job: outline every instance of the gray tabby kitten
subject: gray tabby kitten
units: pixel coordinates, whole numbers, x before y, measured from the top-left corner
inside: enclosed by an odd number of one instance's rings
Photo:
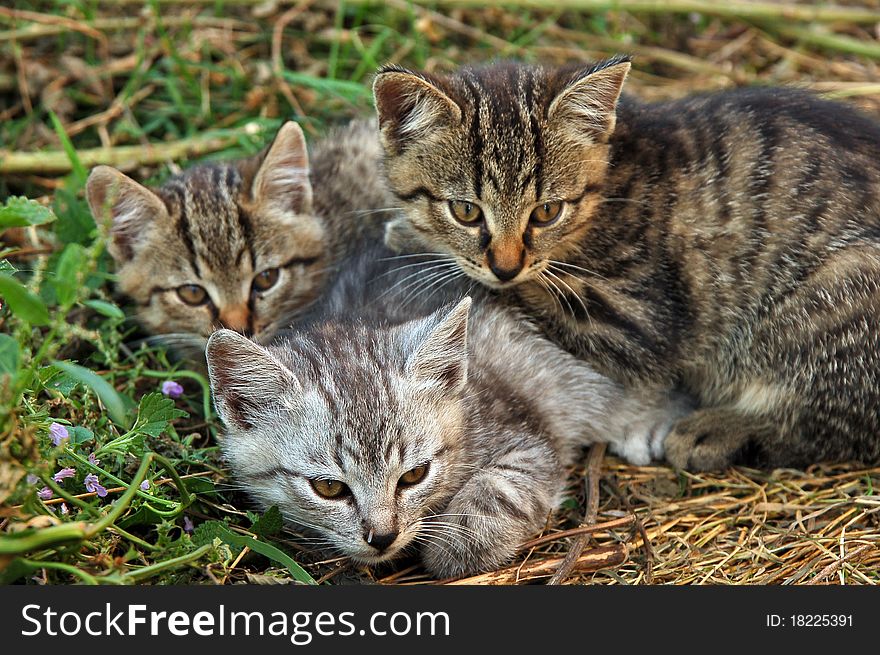
[[[373,122],[356,121],[327,135],[313,146],[311,162],[301,128],[294,122],[283,124],[270,146],[251,158],[193,166],[154,189],[148,189],[113,168],[98,165],[91,173],[87,185],[88,202],[99,225],[109,225],[108,250],[115,260],[119,289],[136,302],[138,318],[151,333],[163,335],[172,346],[195,346],[200,357],[209,333],[222,326],[265,340],[316,299],[331,278],[336,263],[360,240],[379,233],[389,203],[386,189],[376,170],[380,151]]]
[[[389,67],[378,73],[374,87],[390,186],[406,207],[406,215],[389,226],[389,243],[451,254],[469,276],[512,297],[554,340],[613,379],[634,387],[678,388],[698,399],[698,409],[676,423],[664,446],[671,464],[700,471],[740,463],[770,467],[801,466],[828,459],[879,460],[880,448],[880,124],[848,106],[792,89],[752,88],[650,104],[619,96],[631,64],[623,57],[593,64],[555,68],[505,63],[438,76]]]
[[[424,276],[436,263],[408,265],[391,270],[382,255],[370,251],[349,264],[314,315],[266,348],[230,330],[219,330],[208,341],[207,358],[215,405],[227,428],[222,445],[235,476],[263,506],[277,505],[289,523],[314,531],[327,547],[364,564],[383,562],[419,546],[425,567],[434,575],[445,578],[494,568],[511,559],[519,545],[541,528],[559,500],[567,468],[573,463],[579,446],[601,440],[634,462],[643,464],[662,455],[662,441],[673,420],[685,410],[682,402],[634,397],[546,339],[516,311],[506,308],[481,292],[448,306],[444,303],[462,296],[462,287],[450,284],[411,303],[404,302],[406,275]]]

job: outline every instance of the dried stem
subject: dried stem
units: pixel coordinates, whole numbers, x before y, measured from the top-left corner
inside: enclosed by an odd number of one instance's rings
[[[587,493],[585,514],[582,526],[589,526],[596,523],[598,514],[599,496],[599,483],[601,472],[601,464],[606,448],[606,444],[601,442],[592,445],[588,459],[586,478]],[[557,585],[562,583],[574,569],[586,545],[590,534],[580,534],[576,539],[564,560],[548,583],[552,585]]]
[[[167,143],[152,144],[147,147],[138,145],[88,149],[78,151],[78,157],[83,165],[88,168],[100,164],[110,165],[124,171],[131,170],[143,165],[155,165],[166,161],[184,159],[222,150],[236,143],[238,138],[235,134],[209,137],[200,136]],[[35,172],[51,174],[66,174],[72,169],[71,162],[64,151],[47,151],[34,153],[14,152],[0,149],[0,174],[23,174]]]

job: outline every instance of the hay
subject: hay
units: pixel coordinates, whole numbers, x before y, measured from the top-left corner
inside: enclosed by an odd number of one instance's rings
[[[880,580],[880,498],[875,491],[880,483],[880,468],[860,468],[854,465],[816,466],[805,471],[783,470],[768,472],[739,468],[712,474],[678,473],[664,466],[635,467],[609,457],[605,462],[600,487],[602,495],[598,519],[610,527],[589,533],[591,548],[584,552],[569,582],[587,584],[878,584]],[[563,538],[532,548],[512,566],[500,571],[460,580],[455,584],[505,584],[544,580],[554,571],[570,542]],[[570,517],[563,515],[545,533],[545,540],[569,526]],[[397,583],[427,582],[414,571],[410,576],[390,580]],[[572,491],[580,486],[577,476],[572,481]],[[635,526],[638,521],[644,528],[643,536]]]

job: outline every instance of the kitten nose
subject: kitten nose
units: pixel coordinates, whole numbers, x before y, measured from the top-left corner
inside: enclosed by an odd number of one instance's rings
[[[396,530],[386,533],[377,533],[372,530],[369,530],[364,533],[364,538],[367,543],[380,552],[382,552],[388,548],[396,539],[399,534],[400,533]]]
[[[240,306],[226,307],[219,313],[219,319],[223,326],[229,329],[242,333],[251,331],[251,317],[249,309],[246,305],[238,305]]]
[[[512,280],[517,276],[524,267],[525,259],[525,251],[521,250],[515,256],[507,252],[503,257],[489,249],[487,253],[487,259],[491,270],[500,281],[505,282]]]

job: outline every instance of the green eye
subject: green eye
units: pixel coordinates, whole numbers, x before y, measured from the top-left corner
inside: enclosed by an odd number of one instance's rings
[[[350,493],[349,487],[339,480],[325,479],[317,479],[309,481],[317,494],[325,498],[332,499],[344,497]]]
[[[265,291],[273,287],[278,282],[280,271],[278,268],[269,268],[257,274],[254,278],[252,284],[253,289],[259,291]]]
[[[179,298],[185,303],[192,306],[197,306],[205,304],[208,300],[208,295],[206,291],[202,286],[193,284],[181,285],[176,290]]]
[[[455,219],[464,224],[474,224],[482,219],[482,211],[480,207],[468,201],[452,200],[448,202],[450,211]]]
[[[530,222],[540,225],[548,225],[555,221],[560,215],[563,205],[562,201],[546,202],[534,208],[530,216]]]
[[[398,484],[400,486],[412,486],[422,481],[425,477],[429,469],[429,465],[427,463],[416,467],[404,473],[400,478]]]

